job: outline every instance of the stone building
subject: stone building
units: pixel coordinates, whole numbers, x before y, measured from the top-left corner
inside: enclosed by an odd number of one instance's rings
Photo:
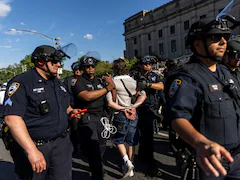
[[[173,0],[168,3],[156,8],[156,9],[149,11],[144,10],[132,16],[125,20],[124,24],[125,30],[124,34],[125,38],[126,49],[124,53],[125,58],[131,59],[135,56],[138,57],[142,57],[148,54],[154,54],[160,57],[165,58],[169,58],[173,59],[181,56],[191,54],[191,50],[187,47],[185,47],[185,40],[189,29],[192,23],[200,19],[205,18],[214,18],[231,0]],[[239,10],[240,2],[239,0],[234,0],[236,1],[233,6],[231,14],[235,16],[239,20],[240,20],[239,16],[240,12]],[[234,34],[239,34],[240,29],[239,27],[234,30]]]

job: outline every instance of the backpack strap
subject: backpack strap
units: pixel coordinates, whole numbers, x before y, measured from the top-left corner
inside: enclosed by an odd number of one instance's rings
[[[123,85],[129,96],[129,97],[133,97],[133,96],[129,91],[125,85],[122,79],[120,79]]]

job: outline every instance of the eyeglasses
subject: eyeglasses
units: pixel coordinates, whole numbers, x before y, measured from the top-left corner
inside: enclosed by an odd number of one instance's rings
[[[142,63],[142,64],[147,66],[151,64],[149,63]]]
[[[93,65],[86,65],[85,68],[91,68],[89,67],[95,68],[95,66]]]
[[[76,66],[74,69],[74,71],[80,70],[79,66]]]
[[[213,34],[208,36],[207,35],[207,39],[208,39],[214,42],[215,43],[219,42],[220,40],[221,42],[222,36],[227,42],[231,36],[230,34]]]
[[[49,61],[53,64],[58,64],[59,62],[62,67],[63,65],[64,64],[62,60],[50,59],[47,60]]]

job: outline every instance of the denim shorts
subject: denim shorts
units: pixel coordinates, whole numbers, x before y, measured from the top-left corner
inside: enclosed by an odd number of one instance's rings
[[[137,130],[138,118],[137,114],[135,120],[131,120],[127,119],[123,112],[120,112],[114,116],[113,124],[117,129],[117,130],[116,134],[112,135],[112,141],[116,144],[124,144],[125,141],[129,146],[133,146],[138,144],[138,135]]]

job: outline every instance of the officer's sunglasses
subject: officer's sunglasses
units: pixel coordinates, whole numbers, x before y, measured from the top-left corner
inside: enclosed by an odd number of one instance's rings
[[[80,70],[79,66],[75,66],[77,67],[74,67],[74,71]]]
[[[95,68],[95,66],[93,65],[86,65],[85,68],[91,68],[89,67]]]
[[[62,60],[50,59],[49,61],[53,63],[54,64],[60,63],[62,66],[63,62]]]
[[[215,43],[220,42],[223,37],[227,42],[231,36],[230,34],[213,34],[208,36],[207,35],[207,39],[208,39],[214,42]]]
[[[142,64],[147,66],[152,64],[148,63],[142,63]]]

